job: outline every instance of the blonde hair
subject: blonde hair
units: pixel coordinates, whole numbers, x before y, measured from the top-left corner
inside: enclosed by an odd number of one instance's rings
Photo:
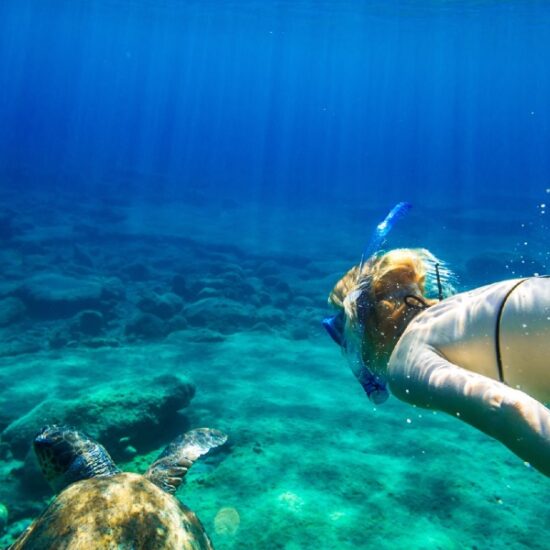
[[[329,296],[329,303],[335,307],[344,311],[346,319],[346,340],[354,339],[359,346],[365,361],[378,363],[387,359],[397,341],[410,321],[425,307],[429,307],[438,301],[429,296],[435,294],[436,286],[435,269],[438,264],[442,277],[441,282],[445,285],[444,294],[448,295],[455,291],[450,281],[452,274],[435,256],[425,249],[396,249],[386,253],[375,255],[362,265],[354,266],[336,284]],[[407,296],[417,307],[412,308]]]

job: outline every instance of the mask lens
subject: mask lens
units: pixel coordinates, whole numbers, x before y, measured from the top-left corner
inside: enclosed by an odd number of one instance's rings
[[[339,313],[339,314],[323,319],[322,323],[325,329],[332,339],[336,344],[342,347],[344,346],[344,317],[343,313]]]

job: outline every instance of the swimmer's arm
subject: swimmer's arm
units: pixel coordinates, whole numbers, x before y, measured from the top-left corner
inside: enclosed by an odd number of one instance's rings
[[[458,417],[478,429],[500,441],[520,457],[544,474],[550,477],[550,410],[541,403],[522,392],[509,387],[497,381],[461,368],[449,362],[433,348],[426,345],[408,356],[406,361],[391,361],[388,369],[390,388],[393,394],[402,400],[421,407],[439,410]]]

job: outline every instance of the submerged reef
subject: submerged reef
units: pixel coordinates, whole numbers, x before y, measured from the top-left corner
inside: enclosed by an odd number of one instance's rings
[[[30,447],[35,432],[48,422],[67,422],[101,440],[124,471],[143,472],[169,440],[189,427],[212,426],[230,434],[234,451],[216,468],[207,460],[192,467],[180,497],[199,515],[217,550],[292,548],[337,548],[348,550],[367,545],[382,548],[545,548],[547,542],[539,526],[549,522],[545,481],[495,441],[450,418],[409,408],[393,399],[375,409],[368,403],[337,348],[324,333],[320,321],[327,313],[326,294],[355,257],[346,229],[318,222],[306,237],[323,243],[300,257],[294,251],[295,234],[285,250],[265,249],[272,229],[256,236],[245,223],[252,216],[236,207],[214,223],[217,213],[205,206],[153,204],[135,209],[124,197],[83,201],[45,196],[31,203],[12,195],[7,200],[12,206],[0,248],[3,269],[0,275],[0,503],[8,511],[4,532],[0,531],[0,548],[8,545],[44,509],[52,494],[42,478]],[[471,286],[482,284],[498,266],[507,266],[510,255],[498,238],[475,236],[471,253],[447,259]],[[278,223],[306,231],[302,221],[285,211]]]
[[[133,236],[119,232],[126,216],[121,208],[116,215],[104,215],[104,206],[80,214],[62,205],[40,206],[36,203],[12,211],[4,226],[5,237],[0,244],[0,257],[6,266],[0,278],[0,431],[0,502],[5,512],[0,534],[0,546],[9,543],[40,511],[51,491],[41,477],[31,446],[34,435],[45,423],[71,424],[104,443],[116,460],[138,467],[172,436],[197,423],[205,423],[189,406],[196,390],[188,374],[203,381],[199,392],[211,392],[215,403],[218,377],[209,377],[210,346],[221,345],[233,335],[248,331],[256,334],[299,331],[305,315],[309,316],[310,337],[319,334],[316,321],[324,302],[318,299],[319,311],[304,310],[315,302],[314,292],[301,282],[291,291],[279,264],[263,257],[246,254],[237,247],[209,245],[184,238],[145,234]],[[206,378],[189,367],[202,363]],[[303,300],[295,309],[290,296]],[[219,426],[219,418],[211,415],[210,424]],[[302,327],[301,339],[309,337]]]
[[[158,430],[167,430],[177,416],[177,411],[188,406],[195,392],[195,387],[190,381],[167,374],[148,378],[144,384],[142,380],[129,378],[100,386],[94,387],[88,392],[83,392],[76,398],[51,398],[44,400],[23,416],[8,425],[1,434],[1,439],[9,446],[14,458],[23,459],[30,450],[30,444],[35,434],[46,424],[75,425],[95,439],[103,442],[116,453],[129,444],[141,448],[152,439],[159,437],[154,433]]]
[[[185,331],[196,341],[195,331],[207,329],[225,336],[245,330],[268,331],[275,330],[302,338],[319,334],[316,316],[322,314],[325,299],[308,284],[308,264],[294,258],[282,256],[276,261],[265,256],[245,253],[242,249],[225,245],[207,244],[187,238],[152,233],[135,235],[123,232],[123,224],[131,213],[130,209],[116,208],[108,215],[109,207],[90,207],[78,214],[72,203],[66,212],[63,205],[35,205],[10,210],[10,224],[19,229],[10,233],[10,238],[2,241],[0,256],[6,268],[0,278],[0,358],[41,351],[83,347],[88,348],[114,347],[130,343],[162,340],[177,331]]]

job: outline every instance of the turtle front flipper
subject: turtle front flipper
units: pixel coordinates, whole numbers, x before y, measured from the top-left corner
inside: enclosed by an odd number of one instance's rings
[[[54,491],[58,492],[74,482],[98,476],[111,476],[120,472],[104,447],[85,434],[70,426],[48,425],[41,429],[35,438],[33,444],[35,453],[44,476]]]
[[[153,483],[168,493],[172,494],[176,492],[191,465],[200,457],[208,453],[211,449],[223,445],[227,440],[227,435],[217,430],[206,428],[199,428],[188,432],[178,437],[168,445],[144,475]]]

